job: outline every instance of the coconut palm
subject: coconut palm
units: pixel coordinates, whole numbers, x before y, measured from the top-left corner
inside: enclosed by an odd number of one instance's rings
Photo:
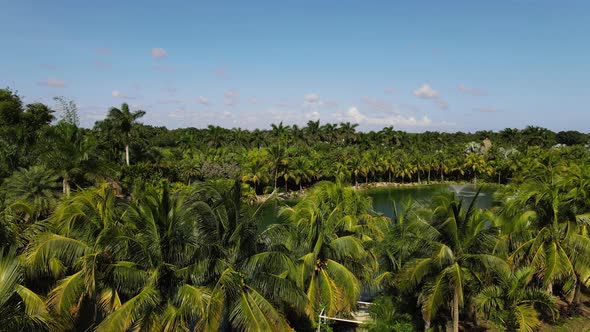
[[[419,289],[419,302],[421,306],[423,318],[427,329],[434,317],[446,304],[450,304],[453,332],[459,331],[460,312],[467,299],[468,285],[478,280],[477,274],[488,269],[496,269],[507,268],[504,260],[491,254],[499,230],[491,226],[475,207],[477,196],[465,209],[462,201],[457,199],[453,194],[436,197],[436,206],[429,219],[421,219],[417,221],[422,224],[417,235],[424,247],[415,259],[405,265],[399,275],[401,289],[410,290]]]
[[[37,235],[28,246],[24,254],[25,263],[33,278],[57,278],[58,280],[49,293],[48,303],[53,315],[70,325],[88,328],[94,325],[102,314],[107,314],[120,305],[119,292],[114,284],[108,280],[112,280],[112,266],[116,264],[116,255],[125,248],[125,242],[118,241],[125,232],[121,218],[124,213],[119,207],[112,186],[105,184],[98,187],[80,191],[74,196],[61,202],[50,219],[48,230]],[[85,315],[83,320],[79,318],[88,312],[93,313],[90,318]]]
[[[294,180],[295,184],[299,186],[300,191],[304,190],[303,189],[303,183],[309,180],[312,176],[311,162],[308,160],[310,159],[300,156],[292,159],[288,162],[286,172],[285,170],[284,177],[285,181],[288,181],[290,179]]]
[[[264,148],[260,149],[250,150],[244,158],[245,158],[242,169],[242,175],[241,179],[245,182],[249,182],[253,184],[255,192],[259,193],[259,185],[267,182],[270,168],[269,162],[268,151]]]
[[[264,235],[257,235],[258,222],[256,218],[257,211],[243,204],[240,200],[241,193],[239,182],[228,186],[221,183],[209,183],[197,186],[190,192],[187,204],[199,217],[198,229],[201,243],[195,254],[201,262],[187,270],[194,281],[210,288],[210,300],[206,308],[204,320],[199,323],[199,328],[208,331],[225,331],[231,328],[240,331],[281,331],[288,330],[290,325],[284,315],[288,310],[301,311],[305,303],[305,296],[297,286],[295,265],[280,245],[274,247],[265,245]]]
[[[131,142],[131,134],[134,126],[138,119],[145,115],[145,111],[140,110],[131,112],[127,103],[123,103],[120,109],[114,107],[110,108],[107,117],[107,121],[110,121],[119,132],[121,139],[125,146],[125,157],[126,165],[130,166],[129,146]]]
[[[273,145],[268,148],[268,153],[271,163],[271,170],[274,174],[274,189],[277,190],[277,181],[279,177],[279,170],[285,165],[286,153],[286,149],[280,143],[277,145]]]
[[[536,266],[537,275],[551,295],[554,284],[569,277],[573,282],[574,288],[570,290],[565,289],[564,293],[574,293],[573,300],[574,304],[578,304],[581,284],[589,285],[590,271],[590,241],[585,230],[589,220],[585,214],[578,214],[571,208],[575,206],[569,203],[567,191],[559,179],[559,167],[548,165],[544,172],[518,186],[509,186],[500,196],[505,197],[506,203],[503,213],[508,216],[514,216],[520,213],[526,213],[528,218],[517,218],[518,224],[524,224],[518,237],[513,237],[513,242],[509,244],[513,251],[508,259],[516,264],[531,265]]]
[[[46,156],[47,164],[61,176],[64,196],[69,196],[71,189],[71,182],[74,177],[81,177],[92,178],[94,172],[97,168],[96,160],[92,159],[92,154],[95,150],[96,144],[95,140],[91,137],[84,134],[81,129],[72,124],[65,122],[60,122],[55,128],[50,137],[50,141],[53,147]]]
[[[209,300],[209,289],[197,285],[195,278],[188,271],[199,262],[194,254],[199,245],[198,218],[191,209],[185,207],[182,195],[171,195],[166,184],[159,191],[152,188],[147,189],[128,207],[125,219],[131,231],[124,236],[127,248],[125,254],[126,260],[119,260],[110,266],[119,298],[127,298],[126,302],[122,300],[97,327],[97,331],[124,331],[132,328],[143,331],[190,331],[194,324],[202,319]],[[109,302],[113,295],[108,293]]]
[[[309,300],[306,310],[308,316],[313,322],[320,309],[330,316],[347,315],[356,307],[356,302],[360,296],[361,280],[369,281],[370,272],[376,268],[376,257],[368,248],[370,243],[383,235],[376,226],[378,221],[369,214],[370,201],[354,189],[345,187],[341,184],[323,182],[316,185],[304,199],[293,208],[285,207],[280,214],[287,215],[292,222],[286,226],[294,236],[292,249],[298,258],[299,283],[303,286]]]

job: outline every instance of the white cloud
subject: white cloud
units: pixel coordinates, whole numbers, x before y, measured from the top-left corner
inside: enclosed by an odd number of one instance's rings
[[[113,90],[111,94],[113,98],[130,99],[134,99],[134,98],[127,95],[117,90]]]
[[[423,99],[433,100],[437,106],[441,109],[448,109],[448,103],[444,100],[439,92],[435,90],[428,84],[424,84],[417,89],[412,92],[417,97]]]
[[[390,126],[413,127],[429,127],[435,125],[448,124],[446,123],[433,123],[429,117],[425,115],[421,117],[407,116],[399,114],[387,116],[378,116],[366,114],[362,112],[356,107],[352,105],[345,114],[335,114],[337,120],[341,121],[357,123],[360,125],[373,126],[379,127]]]
[[[209,106],[210,104],[209,100],[205,97],[203,96],[199,96],[197,100],[198,103],[205,106]]]
[[[167,56],[167,51],[163,48],[152,48],[151,51],[152,58],[159,59],[163,58]]]
[[[423,84],[422,86],[417,89],[413,91],[413,93],[416,97],[424,99],[435,99],[440,97],[440,96],[439,92],[435,90],[428,84]]]
[[[48,79],[41,81],[38,82],[38,85],[53,87],[57,87],[61,88],[65,87],[65,85],[64,81],[57,79],[52,78],[48,78]]]
[[[311,107],[312,106],[319,106],[323,104],[323,103],[319,95],[315,93],[310,93],[304,96],[304,101],[303,105]]]
[[[458,87],[459,92],[473,96],[482,96],[486,95],[485,91],[482,90],[477,88],[471,87],[466,86],[462,84],[461,83]]]

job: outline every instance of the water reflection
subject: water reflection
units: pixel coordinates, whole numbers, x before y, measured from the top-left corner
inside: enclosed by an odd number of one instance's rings
[[[453,192],[467,204],[471,203],[480,188],[470,184],[453,184],[449,185],[443,184],[437,184],[433,185],[427,185],[411,187],[387,187],[377,188],[369,190],[369,194],[372,198],[375,211],[382,213],[392,219],[394,214],[393,209],[392,202],[396,202],[398,209],[402,209],[405,202],[411,201],[419,203],[427,206],[436,195],[447,192]],[[481,189],[476,205],[481,208],[490,208],[493,204],[493,194],[495,191],[495,187],[483,186]]]

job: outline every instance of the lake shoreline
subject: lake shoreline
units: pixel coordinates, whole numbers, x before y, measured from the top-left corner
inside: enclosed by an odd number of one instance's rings
[[[424,181],[425,182],[410,182],[406,183],[396,182],[381,182],[359,183],[358,186],[352,185],[349,187],[362,191],[370,191],[376,189],[399,188],[413,188],[426,187],[436,185],[460,185],[493,186],[500,186],[501,184],[485,182],[481,182],[477,184],[470,182],[444,181],[432,181],[428,182]],[[258,195],[251,201],[254,203],[263,203],[274,195],[278,199],[283,201],[295,199],[299,199],[308,192],[311,187],[303,189],[302,191],[279,192],[268,194]]]

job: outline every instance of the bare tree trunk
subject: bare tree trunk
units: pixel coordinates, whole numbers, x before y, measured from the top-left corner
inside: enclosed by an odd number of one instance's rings
[[[453,308],[452,312],[453,318],[453,332],[459,332],[459,295],[458,288],[456,285],[455,288],[453,302]]]
[[[125,151],[126,165],[128,166],[130,165],[129,154],[129,146],[127,143],[125,147]]]

